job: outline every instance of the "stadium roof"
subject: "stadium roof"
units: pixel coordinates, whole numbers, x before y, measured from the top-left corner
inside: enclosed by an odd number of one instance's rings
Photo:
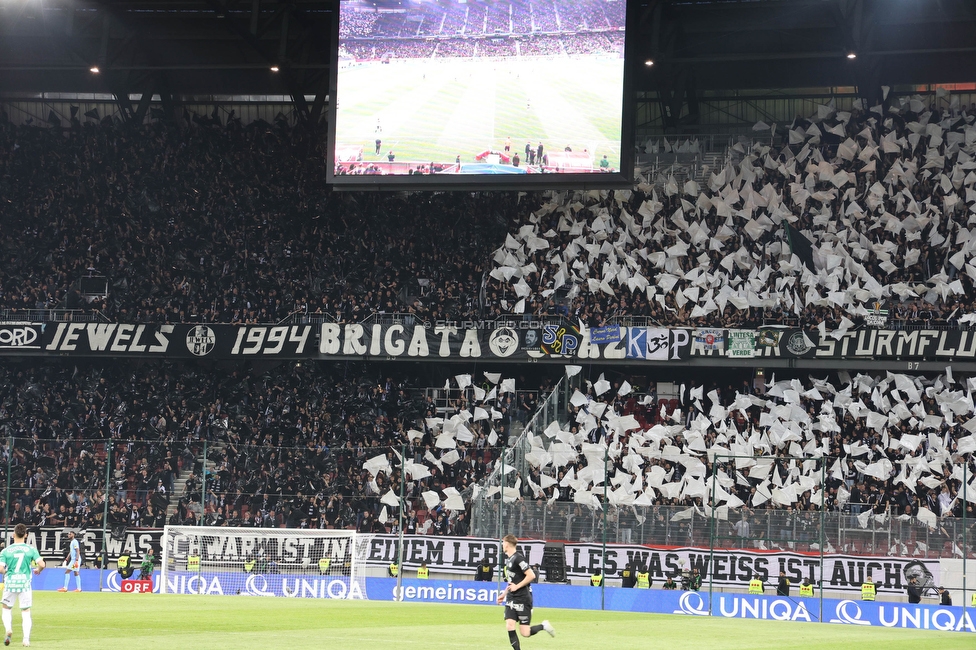
[[[640,4],[638,58],[656,62],[643,76],[646,81],[665,74],[694,76],[697,89],[802,88],[832,86],[893,85],[976,82],[976,3],[971,0],[713,0],[709,2],[650,0]]]
[[[149,97],[156,93],[164,98],[221,95],[251,96],[287,95],[304,103],[306,94],[320,99],[304,109],[320,111],[327,95],[333,1],[329,0],[291,0],[285,3],[262,0],[104,0],[0,0],[0,91],[6,94],[42,92],[110,93],[122,98],[134,93]]]
[[[320,111],[327,97],[331,23],[335,0],[0,0],[0,93],[71,92],[108,93],[127,98],[129,94],[157,94],[164,98],[221,95],[286,95],[298,99],[300,111]],[[669,97],[715,89],[792,88],[846,86],[877,89],[884,85],[976,82],[976,3],[971,0],[713,0],[709,1],[631,0],[632,42],[629,54],[637,90],[655,91]]]

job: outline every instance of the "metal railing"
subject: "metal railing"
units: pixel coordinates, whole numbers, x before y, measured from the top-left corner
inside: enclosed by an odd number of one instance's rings
[[[100,310],[61,309],[0,309],[0,322],[29,322],[33,323],[42,322],[112,322]]]
[[[971,330],[974,326],[968,323],[963,324],[954,320],[936,319],[913,319],[889,318],[888,323],[882,328],[875,328],[864,325],[855,326],[849,331],[856,331],[862,329],[880,329],[913,331],[918,330],[936,330],[940,331],[963,330]],[[772,327],[799,328],[803,327],[803,321],[795,316],[779,318],[770,317],[759,311],[758,315],[749,321],[739,323],[731,329],[742,329]],[[622,327],[650,327],[683,328],[696,327],[691,325],[677,325],[663,324],[648,316],[632,315],[615,315],[607,318],[607,325],[616,325]]]
[[[552,424],[568,427],[570,397],[581,380],[577,377],[562,377],[549,395],[544,399],[518,436],[510,436],[507,445],[495,462],[491,472],[473,492],[471,499],[472,527],[473,534],[488,536],[500,535],[499,527],[504,519],[504,510],[502,520],[497,517],[497,494],[503,496],[507,506],[521,498],[521,489],[529,489],[530,464],[525,456],[533,450],[531,436],[545,448],[550,444],[543,432]],[[496,514],[492,515],[493,508]]]
[[[863,528],[857,515],[847,511],[826,511],[823,524],[824,552],[910,558],[962,558],[964,551],[971,558],[976,557],[976,522],[955,517],[939,517],[934,528],[913,517],[903,520],[885,513],[873,515]],[[766,550],[784,550],[806,553],[819,553],[820,510],[743,509],[715,522],[715,547]],[[684,506],[611,506],[607,508],[607,541],[611,543],[662,546],[690,546],[705,548],[710,546],[710,519],[703,511]],[[502,528],[520,538],[555,540],[570,542],[600,542],[603,534],[603,510],[568,501],[545,502],[520,496],[502,508]],[[499,502],[496,495],[490,502],[473,510],[472,535],[497,538],[499,527]],[[748,521],[748,527],[736,526],[743,517]]]

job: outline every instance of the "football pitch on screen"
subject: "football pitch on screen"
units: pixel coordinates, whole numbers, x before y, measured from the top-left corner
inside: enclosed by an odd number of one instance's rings
[[[503,650],[510,649],[501,607],[307,599],[282,599],[251,596],[198,596],[143,594],[34,592],[32,648],[102,649],[107,648],[147,648],[154,650],[201,648],[207,650],[259,648],[347,648],[355,650]],[[800,623],[539,608],[533,614],[535,624],[549,618],[556,630],[555,639],[543,632],[521,642],[524,649],[619,650],[649,648],[708,650],[821,648],[861,650],[865,647],[914,650],[974,647],[973,635],[961,633],[844,626],[833,624]],[[15,610],[13,648],[21,645],[20,615]]]
[[[340,70],[337,95],[336,142],[338,146],[363,146],[363,162],[384,161],[392,149],[397,161],[453,163],[459,154],[465,163],[474,162],[474,156],[487,150],[502,152],[506,138],[512,138],[512,151],[524,159],[526,141],[536,148],[541,141],[548,152],[561,151],[568,146],[575,152],[588,151],[596,164],[605,153],[614,168],[619,167],[620,155],[623,60],[617,59],[585,59],[491,60],[459,59],[430,60],[412,59],[366,63]],[[375,154],[375,139],[382,140],[380,155]]]

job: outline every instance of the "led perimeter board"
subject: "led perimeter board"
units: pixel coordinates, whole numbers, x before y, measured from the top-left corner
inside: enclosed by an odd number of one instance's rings
[[[330,99],[329,182],[338,189],[451,189],[600,188],[632,186],[633,173],[633,100],[625,64],[629,14],[626,0],[339,0],[332,41],[335,45]]]

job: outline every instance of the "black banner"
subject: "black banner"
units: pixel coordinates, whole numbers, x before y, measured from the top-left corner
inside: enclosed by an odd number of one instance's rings
[[[541,349],[543,342],[543,329],[520,329],[504,326],[488,329],[461,328],[444,325],[428,327],[423,324],[397,325],[330,324],[321,325],[319,352],[324,356],[358,356],[423,359],[428,358],[516,359],[527,360],[534,351],[536,357],[547,356]],[[566,337],[573,336],[564,330],[560,330],[558,340],[554,331],[549,336],[562,345]],[[578,350],[579,342],[574,340],[573,344]]]
[[[868,572],[872,571],[881,591],[904,593],[904,567],[913,558],[900,558],[826,554],[822,566],[819,556],[782,551],[776,552],[679,547],[662,548],[638,545],[607,544],[605,561],[601,545],[592,543],[566,543],[564,547],[564,562],[570,577],[590,577],[604,561],[608,575],[615,575],[627,562],[645,567],[656,582],[685,569],[696,568],[705,579],[712,578],[721,585],[741,585],[757,573],[763,580],[774,580],[782,570],[796,583],[805,578],[815,581],[822,578],[827,588],[858,591]],[[276,530],[273,537],[260,530],[251,533],[235,529],[204,529],[199,532],[219,531],[222,536],[206,536],[202,542],[177,537],[173,544],[174,557],[184,558],[189,554],[199,554],[203,560],[228,564],[242,563],[250,554],[261,549],[282,565],[313,566],[320,557],[347,558],[350,550],[349,538],[308,537],[304,531]],[[497,567],[499,544],[497,539],[484,538],[405,535],[403,559],[405,568],[414,568],[424,561],[433,573],[446,572],[472,575],[485,558]],[[114,561],[123,553],[130,555],[136,563],[151,550],[160,559],[163,529],[129,529],[118,535],[108,534],[107,550],[109,560]],[[67,529],[55,527],[29,528],[27,543],[35,545],[46,562],[60,564],[68,552]],[[363,560],[366,565],[383,569],[398,558],[398,536],[389,534],[369,535]],[[78,533],[84,560],[93,563],[101,548],[102,530],[96,529]],[[519,541],[519,549],[532,564],[541,564],[546,544],[543,540],[525,539]],[[941,563],[935,559],[922,561],[938,583]],[[12,542],[12,527],[8,532],[7,544]]]
[[[723,586],[744,586],[754,574],[773,583],[783,571],[795,585],[807,578],[814,583],[822,579],[826,588],[858,592],[869,571],[879,583],[879,592],[905,593],[904,567],[915,559],[834,554],[824,554],[822,565],[819,554],[804,554],[787,551],[770,552],[740,549],[716,549],[689,547],[658,547],[638,545],[607,544],[605,557],[603,547],[596,543],[566,543],[563,547],[565,568],[570,577],[587,578],[604,566],[608,576],[614,576],[628,564],[645,568],[656,583],[661,584],[668,575],[677,576],[684,569],[698,569],[700,575]],[[486,558],[493,567],[498,565],[498,539],[421,536],[405,536],[403,557],[404,566],[409,570],[424,562],[433,573],[474,574],[478,565]],[[385,567],[398,558],[398,538],[394,535],[377,535],[370,538],[365,563],[375,567]],[[544,540],[522,539],[517,547],[532,565],[541,565],[546,544]],[[939,559],[921,560],[938,583],[941,564]]]
[[[107,532],[107,549],[108,559],[113,561],[123,554],[128,554],[135,559],[141,558],[151,549],[157,558],[161,557],[161,549],[162,529],[148,529],[132,528],[114,537],[110,528]],[[68,530],[76,530],[59,527],[28,527],[27,543],[36,546],[40,554],[47,562],[60,564],[68,554]],[[94,563],[96,557],[102,548],[102,530],[98,528],[76,532],[76,536],[79,541],[84,561]],[[7,530],[6,545],[13,542],[13,526]]]
[[[194,325],[94,323],[62,322],[39,324],[0,324],[0,354],[40,354],[62,356],[147,357],[202,359],[254,358],[259,357],[307,358],[316,356],[317,326],[309,325]]]
[[[838,336],[828,336],[819,340],[814,357],[819,358],[885,358],[951,360],[973,360],[976,356],[976,331],[948,330],[943,331],[922,329],[909,331],[901,330],[862,329],[855,331],[850,331]]]
[[[549,354],[547,346],[537,343],[547,332],[506,327],[491,329],[465,329],[443,326],[428,328],[422,325],[402,326],[326,324],[322,326],[319,351],[324,356],[352,356],[425,359],[493,359],[536,360],[576,358],[582,360],[673,362],[699,357],[725,357],[829,359],[976,360],[976,331],[952,330],[893,330],[868,328],[841,332],[829,332],[823,338],[818,331],[771,327],[752,329],[705,329],[620,327],[620,341],[592,344],[585,329],[572,344],[571,354]]]
[[[537,321],[485,321],[465,327],[445,323],[417,324],[228,325],[85,323],[0,323],[0,356],[65,356],[122,358],[126,357],[223,360],[265,358],[296,359],[354,359],[558,361],[648,363],[687,362],[703,356],[712,359],[808,359],[823,360],[976,361],[976,330],[900,330],[865,328],[822,335],[816,330],[774,327],[749,329],[629,327],[600,328],[601,343],[591,343],[589,330]]]
[[[43,325],[24,323],[5,323],[0,325],[0,352],[12,350],[40,350]]]

